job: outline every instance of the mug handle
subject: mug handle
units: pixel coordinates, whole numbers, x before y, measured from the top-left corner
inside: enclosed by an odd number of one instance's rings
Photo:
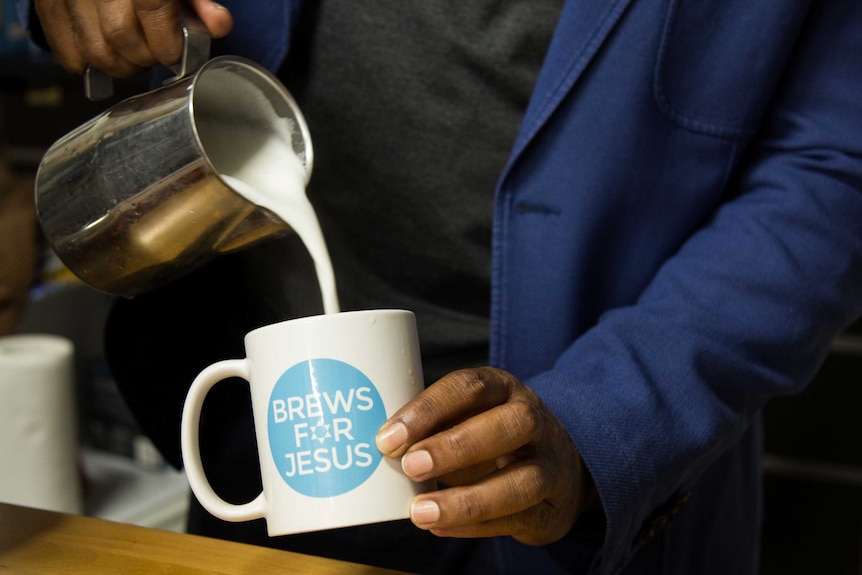
[[[235,359],[219,361],[205,368],[194,380],[189,390],[183,410],[181,426],[181,447],[186,474],[192,490],[202,506],[214,516],[227,521],[245,521],[264,517],[267,503],[263,492],[250,502],[238,505],[228,503],[215,493],[207,479],[202,464],[199,446],[199,426],[201,412],[205,396],[214,385],[227,378],[238,377],[249,381],[250,373],[248,359]]]

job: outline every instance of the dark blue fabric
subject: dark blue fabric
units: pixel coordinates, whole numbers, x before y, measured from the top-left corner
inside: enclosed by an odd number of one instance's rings
[[[251,3],[241,0],[220,0],[220,4],[229,9],[234,19],[234,29],[229,35],[213,42],[214,55],[238,55],[254,60],[272,71],[276,71],[286,54],[289,44],[290,26],[298,12],[301,3],[297,0],[285,0],[269,2],[257,2]]]
[[[671,554],[665,573],[754,573],[757,544],[733,546],[742,533],[757,540],[757,448],[747,431],[770,396],[795,392],[810,380],[835,334],[859,314],[862,291],[862,112],[862,71],[857,54],[862,47],[862,7],[855,1],[710,3],[682,0],[665,3],[620,0],[612,3],[568,2],[508,170],[500,184],[496,211],[492,359],[526,380],[560,418],[584,456],[601,493],[607,528],[595,572],[615,573],[633,557],[630,572],[659,572],[640,567],[654,545]],[[638,537],[675,497],[690,491],[684,522],[696,535],[666,529],[636,554]],[[546,550],[545,559],[565,566],[565,551],[584,547],[575,534]],[[500,543],[512,557],[537,554],[506,539]]]

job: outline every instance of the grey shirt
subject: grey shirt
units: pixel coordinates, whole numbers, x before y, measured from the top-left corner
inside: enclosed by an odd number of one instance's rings
[[[403,308],[416,312],[426,380],[428,384],[452,369],[488,363],[492,206],[496,182],[507,160],[561,9],[562,0],[536,0],[531,2],[360,0],[347,2],[327,1],[310,3],[281,76],[297,100],[308,123],[315,152],[315,165],[308,195],[317,212],[332,257],[342,309]],[[266,270],[282,269],[281,283],[272,283],[260,294],[281,318],[321,312],[314,271],[295,238],[256,250]]]

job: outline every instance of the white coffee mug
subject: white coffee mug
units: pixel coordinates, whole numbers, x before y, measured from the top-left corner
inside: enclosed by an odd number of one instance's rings
[[[375,435],[387,418],[424,388],[414,313],[402,310],[366,310],[299,318],[258,328],[245,336],[246,358],[216,362],[203,370],[193,382],[186,400],[182,420],[182,450],[188,479],[195,496],[211,514],[228,521],[244,521],[265,517],[269,536],[306,532],[407,518],[409,503],[416,494],[435,488],[433,482],[415,483],[402,472],[399,461],[383,457],[375,445]],[[214,492],[203,471],[199,447],[199,419],[205,396],[217,382],[232,377],[244,378],[250,385],[263,491],[249,503],[237,505],[226,502]]]

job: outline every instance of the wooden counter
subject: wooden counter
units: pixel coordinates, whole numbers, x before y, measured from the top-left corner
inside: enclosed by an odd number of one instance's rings
[[[104,574],[176,575],[231,574],[255,575],[259,574],[372,575],[395,575],[395,571],[220,540],[111,522],[105,520],[40,510],[0,503],[0,574],[51,575]]]

